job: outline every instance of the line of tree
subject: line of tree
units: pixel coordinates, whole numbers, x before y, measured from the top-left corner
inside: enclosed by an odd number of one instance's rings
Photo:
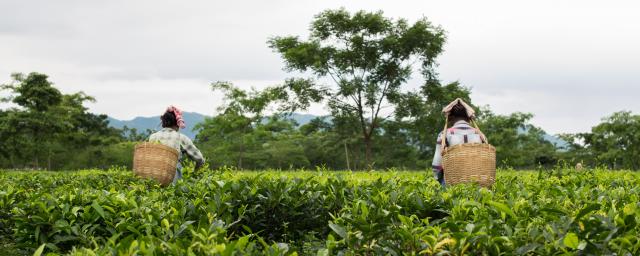
[[[47,75],[34,72],[27,75],[20,73],[12,74],[12,83],[1,85],[0,88],[7,96],[1,98],[2,103],[10,103],[14,106],[0,111],[0,168],[26,168],[55,170],[56,169],[107,168],[113,165],[128,165],[130,161],[133,142],[128,142],[122,130],[109,127],[106,115],[98,115],[88,112],[85,103],[95,101],[94,98],[81,92],[70,94],[63,94],[49,81]]]
[[[267,44],[283,58],[286,70],[310,76],[285,79],[284,83],[259,90],[243,90],[228,82],[216,82],[211,85],[213,92],[223,94],[224,102],[217,110],[219,114],[195,126],[198,133],[195,141],[212,167],[229,166],[245,169],[326,167],[332,169],[350,169],[354,170],[394,168],[429,169],[436,145],[436,136],[444,126],[441,108],[458,97],[472,103],[470,89],[457,82],[443,83],[437,77],[435,58],[442,52],[446,37],[444,30],[424,19],[411,23],[403,19],[396,20],[385,17],[382,12],[349,12],[340,9],[325,11],[314,17],[307,40],[296,36],[272,37]],[[13,106],[0,111],[0,168],[74,169],[119,166],[131,167],[132,151],[135,143],[146,139],[152,131],[110,128],[106,116],[89,113],[84,105],[96,99],[83,93],[63,94],[50,82],[45,74],[36,73],[12,75],[13,82],[1,86],[2,101]],[[478,112],[478,124],[496,149],[499,166],[521,168],[550,167],[560,163],[574,164],[580,162],[589,166],[603,165],[610,168],[639,169],[640,163],[640,116],[627,112],[615,113],[587,133],[560,135],[568,144],[562,149],[545,139],[546,132],[530,123],[533,114],[516,112],[508,115],[496,115],[487,107],[475,107]],[[331,113],[301,126],[289,117],[293,112],[306,110],[313,104],[321,104]],[[407,80],[415,73],[425,79],[424,83],[417,89],[408,89]]]
[[[283,106],[281,87],[273,87],[260,91],[245,91],[226,82],[218,82],[211,85],[215,91],[223,93],[225,103],[218,108],[219,115],[206,119],[195,128],[198,132],[196,143],[213,167],[231,166],[243,169],[286,168],[313,168],[320,166],[336,169],[402,168],[409,169],[429,168],[436,146],[436,137],[444,125],[441,110],[444,105],[458,97],[469,100],[469,90],[456,83],[444,85],[430,84],[414,95],[394,117],[379,122],[377,132],[372,136],[371,151],[372,158],[368,162],[366,145],[363,141],[358,117],[346,115],[333,115],[318,117],[303,125],[299,125],[290,117],[291,112],[277,111],[269,115],[264,114],[267,109],[288,109]],[[515,113],[508,115],[495,115],[487,107],[479,109],[479,124],[497,149],[499,165],[526,168],[556,165],[558,158],[558,152],[555,146],[544,138],[546,133],[541,129],[530,124],[531,114]]]

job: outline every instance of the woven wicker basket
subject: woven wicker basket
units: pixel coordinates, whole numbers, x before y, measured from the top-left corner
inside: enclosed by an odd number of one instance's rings
[[[491,187],[495,181],[496,171],[496,152],[494,147],[488,143],[485,136],[480,132],[483,143],[478,143],[460,144],[449,147],[445,144],[445,138],[442,139],[443,153],[442,161],[444,172],[445,183],[448,185],[453,185],[461,183],[468,183],[475,182],[484,187]],[[443,134],[446,137],[446,125]],[[473,123],[477,130],[477,124]]]
[[[157,143],[143,142],[135,146],[133,165],[133,170],[136,175],[145,178],[151,178],[156,180],[163,186],[169,185],[173,181],[176,171],[178,156],[178,152],[173,148]]]

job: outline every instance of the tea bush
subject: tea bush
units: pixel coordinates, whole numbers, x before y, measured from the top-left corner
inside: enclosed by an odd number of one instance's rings
[[[457,185],[444,189],[425,171],[333,172],[321,169],[314,171],[237,171],[225,169],[196,172],[186,170],[184,179],[173,186],[162,188],[152,181],[137,179],[130,171],[113,169],[108,171],[90,170],[74,172],[0,171],[0,238],[0,253],[10,254],[93,255],[230,255],[254,254],[271,255],[434,255],[590,254],[636,255],[640,253],[640,239],[636,236],[640,231],[639,174],[634,172],[597,170],[578,172],[570,170],[557,170],[553,172],[531,172],[499,171],[497,182],[491,190],[473,185]]]

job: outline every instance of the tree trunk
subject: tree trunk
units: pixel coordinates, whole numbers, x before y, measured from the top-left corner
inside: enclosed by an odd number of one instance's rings
[[[371,162],[372,158],[372,143],[371,136],[366,136],[364,137],[365,151],[365,161],[366,167],[368,170],[372,170],[372,166],[373,167]]]
[[[47,165],[47,170],[51,170],[51,152],[50,148],[48,152]]]
[[[347,148],[346,141],[343,141],[345,152],[346,162],[347,166],[347,170],[351,170],[349,161],[349,157]]]
[[[9,158],[10,160],[11,165],[13,169],[17,169],[17,168],[14,158],[13,154],[10,154]]]
[[[244,147],[244,143],[241,141],[239,156],[238,163],[238,167],[241,171],[242,169],[243,159]]]
[[[360,160],[360,151],[357,149],[356,149],[352,152],[354,152],[352,155],[353,170],[358,170],[358,164]]]

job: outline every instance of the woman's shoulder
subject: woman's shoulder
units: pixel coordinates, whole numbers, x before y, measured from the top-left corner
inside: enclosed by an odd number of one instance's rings
[[[154,132],[149,135],[149,139],[151,139],[155,138],[159,135],[159,131],[155,131],[157,132]]]
[[[178,132],[179,136],[181,141],[188,142],[192,142],[191,138],[190,138],[186,135],[180,132]]]

